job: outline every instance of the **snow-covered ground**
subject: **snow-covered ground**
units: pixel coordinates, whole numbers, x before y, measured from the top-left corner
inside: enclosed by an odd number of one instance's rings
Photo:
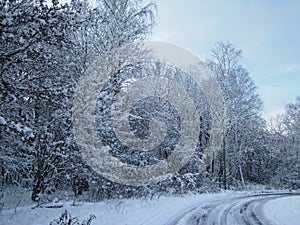
[[[282,198],[278,198],[270,201],[265,204],[263,208],[264,213],[267,217],[271,219],[274,225],[290,224],[299,225],[300,223],[300,197],[299,195],[297,196],[288,197]]]
[[[0,224],[7,225],[11,224],[18,225],[46,225],[61,215],[66,209],[74,217],[76,216],[81,222],[91,214],[95,215],[96,219],[92,223],[92,225],[140,225],[187,224],[239,224],[239,222],[247,224],[245,220],[253,220],[250,224],[257,224],[255,219],[251,213],[258,211],[266,218],[261,215],[257,215],[260,220],[263,220],[263,224],[275,224],[300,225],[300,196],[295,194],[263,194],[240,192],[226,192],[217,194],[191,194],[183,196],[162,197],[158,199],[148,200],[144,199],[122,200],[111,200],[106,202],[94,203],[81,203],[77,206],[73,206],[71,202],[59,202],[54,204],[64,206],[61,208],[44,208],[37,207],[32,210],[33,205],[19,207],[15,209],[9,209],[3,210],[0,214]],[[251,209],[251,211],[246,210]]]

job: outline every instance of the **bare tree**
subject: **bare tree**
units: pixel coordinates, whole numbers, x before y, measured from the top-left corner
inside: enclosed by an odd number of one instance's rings
[[[219,82],[224,95],[227,115],[226,118],[226,136],[223,142],[223,151],[220,157],[219,175],[223,177],[224,188],[226,189],[228,179],[240,179],[243,185],[245,178],[251,181],[251,174],[245,173],[243,167],[247,165],[249,166],[249,162],[259,155],[258,151],[259,141],[259,137],[263,131],[264,127],[264,121],[260,115],[262,108],[262,102],[256,91],[256,87],[247,70],[242,67],[240,60],[242,57],[242,51],[237,49],[233,44],[226,42],[219,42],[213,50],[210,58],[207,62],[217,78]]]

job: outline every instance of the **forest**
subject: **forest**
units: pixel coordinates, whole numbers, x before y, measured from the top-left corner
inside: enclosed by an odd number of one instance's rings
[[[202,171],[202,152],[210,137],[210,112],[205,105],[207,101],[201,90],[194,86],[192,81],[177,78],[185,75],[175,68],[157,63],[132,65],[123,68],[107,82],[98,99],[98,125],[103,143],[112,146],[111,154],[119,158],[122,162],[140,166],[157,162],[169,156],[178,140],[180,120],[169,102],[156,98],[148,98],[144,101],[140,101],[131,112],[130,123],[141,128],[136,131],[136,136],[147,137],[149,130],[149,120],[158,116],[165,121],[168,136],[160,147],[148,153],[143,152],[139,154],[123,147],[112,133],[108,116],[110,105],[126,81],[144,76],[153,70],[185,86],[191,85],[196,101],[201,106],[199,142],[194,154],[182,169],[166,179],[155,184],[138,186],[121,184],[110,180],[95,172],[83,158],[74,136],[72,120],[72,111],[74,96],[80,78],[93,63],[107,52],[126,44],[134,43],[141,44],[150,37],[156,18],[156,4],[135,0],[97,0],[97,6],[92,6],[85,0],[73,0],[66,4],[62,4],[57,0],[53,0],[49,3],[43,0],[5,0],[0,2],[0,187],[0,204],[5,188],[21,188],[31,191],[31,200],[35,202],[49,201],[67,191],[72,198],[96,201],[111,199],[152,197],[166,193],[173,194],[182,194],[192,191],[199,193],[219,191],[224,189],[243,190],[249,185],[263,185],[269,188],[295,190],[300,188],[300,96],[295,96],[295,101],[287,104],[283,113],[266,122],[262,116],[263,104],[251,75],[242,64],[242,49],[230,42],[221,40],[213,46],[210,55],[205,59],[205,64],[213,73],[223,93],[226,110],[226,126],[221,148],[208,166]],[[148,105],[156,106],[153,113],[144,113]],[[147,116],[138,119],[133,118],[144,114]]]

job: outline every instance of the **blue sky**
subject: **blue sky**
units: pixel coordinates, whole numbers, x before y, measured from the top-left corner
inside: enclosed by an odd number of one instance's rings
[[[209,54],[209,52],[218,41],[230,41],[243,51],[243,56],[242,65],[249,70],[251,76],[258,87],[258,91],[264,103],[264,109],[263,116],[268,119],[273,116],[283,111],[285,104],[296,100],[296,96],[300,96],[300,1],[275,1],[231,0],[227,1],[205,0],[157,0],[157,15],[156,20],[157,24],[151,38],[155,40],[166,41],[181,45],[197,54],[204,60]]]

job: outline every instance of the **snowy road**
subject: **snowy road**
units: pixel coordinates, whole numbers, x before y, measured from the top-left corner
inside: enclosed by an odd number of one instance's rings
[[[71,214],[81,220],[85,219],[90,214],[94,214],[96,218],[91,225],[194,225],[198,224],[231,225],[258,225],[262,224],[283,225],[300,225],[300,193],[279,193],[275,191],[267,193],[228,192],[213,194],[190,194],[183,196],[175,196],[163,197],[151,200],[133,199],[113,200],[104,202],[92,203],[82,202],[77,206],[73,206],[72,202],[60,202],[61,208],[54,208],[36,207],[33,209],[32,205],[3,210],[0,214],[0,225],[47,225],[54,219],[59,217],[64,210],[68,210]]]
[[[273,214],[264,209],[265,204],[271,202],[275,200],[293,196],[297,196],[300,197],[300,194],[284,193],[280,193],[276,194],[261,194],[249,196],[240,197],[229,199],[224,199],[210,202],[210,203],[195,205],[191,208],[169,220],[165,225],[181,225],[185,224],[192,225],[204,224],[225,225],[225,224],[232,225],[236,224],[239,225],[256,225],[277,224],[277,221],[274,221],[274,215],[267,215],[269,214]],[[300,224],[300,221],[296,222],[296,220],[292,223],[288,220],[284,221],[278,224]],[[281,208],[282,212],[287,209]],[[300,213],[300,210],[294,213]]]

